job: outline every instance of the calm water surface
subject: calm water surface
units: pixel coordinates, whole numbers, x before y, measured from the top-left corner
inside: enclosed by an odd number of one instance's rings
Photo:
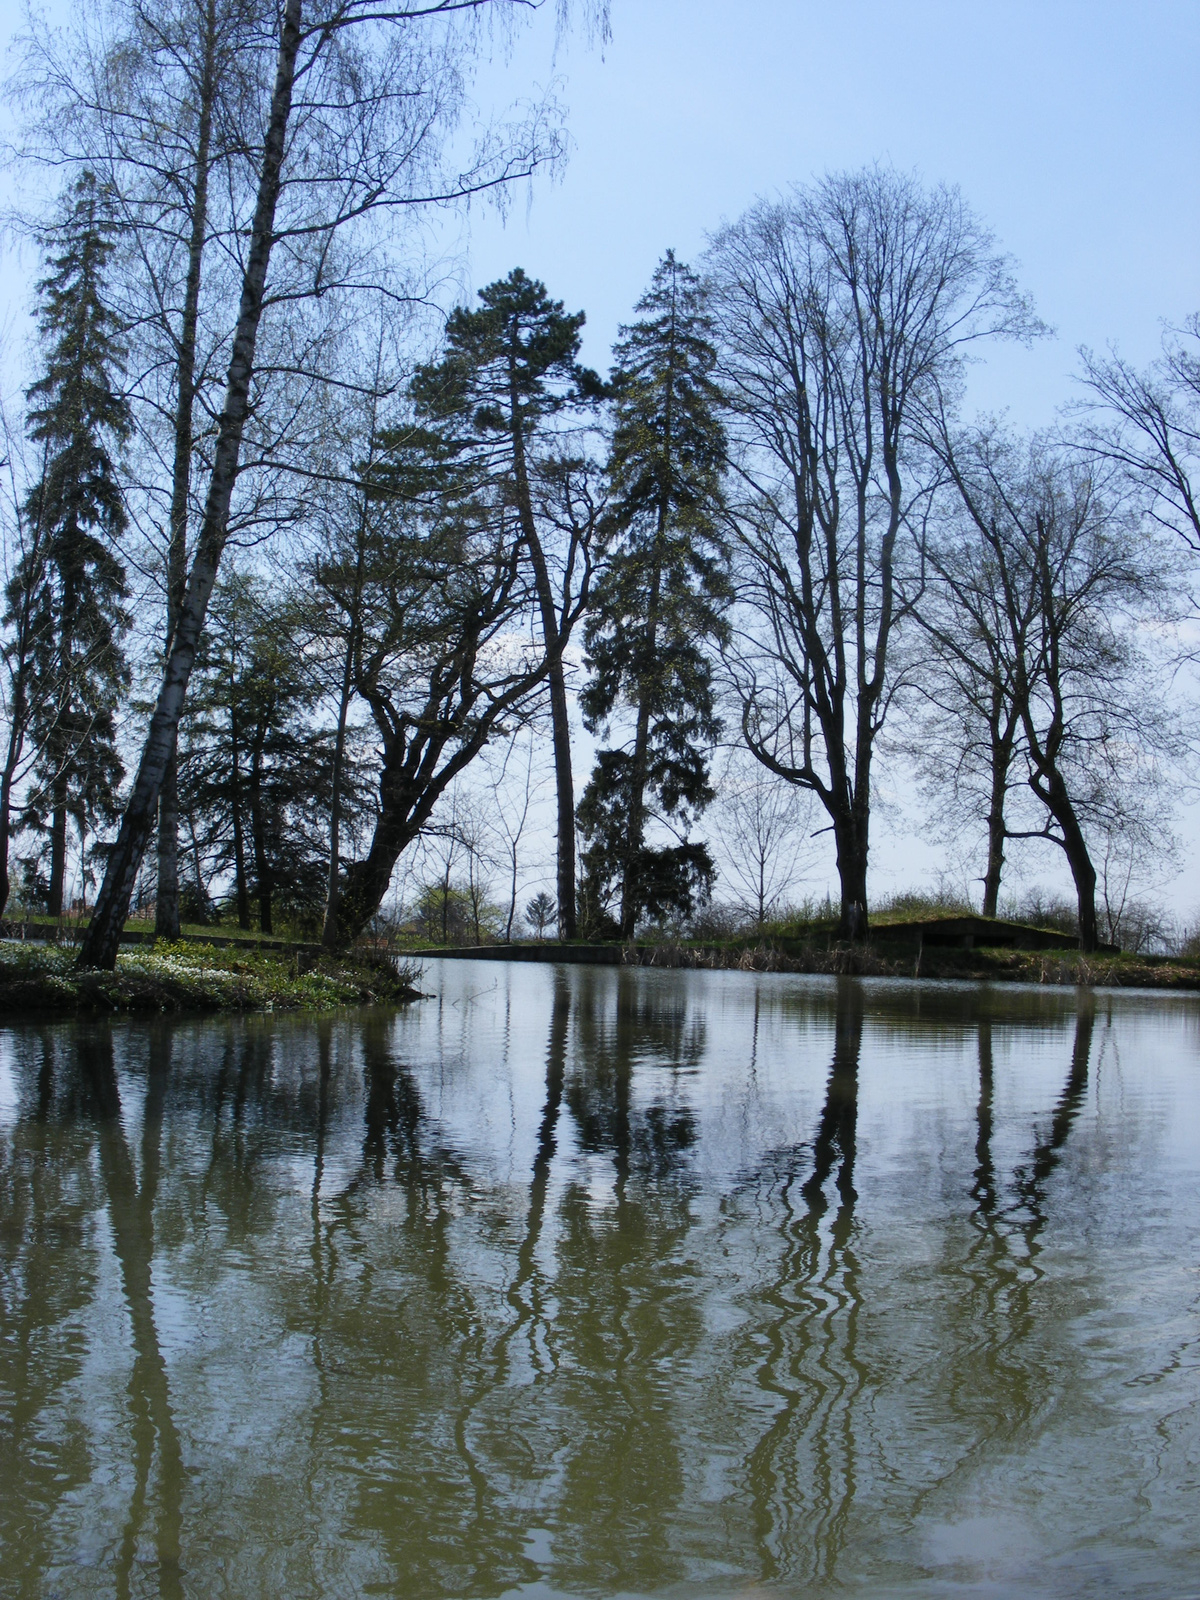
[[[7,1596],[762,1596],[1180,1596],[1200,1594],[1200,1007],[1197,998],[434,962],[423,985],[437,994],[403,1014],[9,1028],[0,1037],[0,1592]]]

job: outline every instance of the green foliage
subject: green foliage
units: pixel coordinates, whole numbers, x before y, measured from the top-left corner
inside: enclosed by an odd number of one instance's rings
[[[434,882],[423,887],[418,895],[413,919],[421,936],[431,942],[451,946],[478,943],[484,937],[494,937],[498,930],[500,919],[496,908],[483,904],[471,889],[454,883]]]
[[[524,912],[524,919],[538,940],[545,939],[546,930],[553,925],[557,914],[557,908],[553,897],[545,891],[540,891],[527,902]]]
[[[279,912],[306,931],[316,924],[325,893],[328,853],[325,823],[332,781],[332,738],[317,722],[320,688],[297,645],[289,599],[271,596],[263,582],[234,573],[218,585],[210,608],[208,628],[198,662],[181,744],[180,785],[184,808],[204,827],[206,848],[218,871],[233,869],[236,908],[242,921],[253,899],[263,932],[271,932]],[[192,884],[193,897],[199,900],[204,886]]]
[[[96,180],[85,172],[70,192],[65,218],[48,239],[48,273],[39,283],[38,326],[46,356],[42,374],[28,390],[27,432],[40,449],[41,470],[23,509],[31,534],[29,548],[6,587],[6,624],[28,605],[32,648],[31,733],[38,749],[38,785],[28,799],[23,824],[41,829],[52,812],[52,890],[60,898],[66,815],[82,829],[114,817],[123,768],[116,746],[115,712],[131,680],[120,643],[128,624],[126,572],[114,548],[127,527],[115,453],[132,432],[129,407],[115,380],[123,368],[119,329],[104,297],[105,270],[114,246],[114,227]]]
[[[631,937],[633,929],[612,916],[612,906],[628,885],[636,885],[636,916],[656,923],[668,918],[689,919],[709,897],[716,870],[705,843],[690,841],[668,847],[632,846],[630,820],[634,799],[634,762],[628,751],[602,750],[579,807],[580,828],[589,844],[582,857],[584,872],[580,893],[580,920],[585,936],[597,938]]]
[[[447,321],[445,336],[446,353],[441,361],[418,368],[410,389],[420,415],[464,445],[468,436],[495,442],[507,454],[515,432],[529,439],[544,419],[568,407],[591,405],[604,391],[598,376],[576,362],[585,313],[566,314],[562,302],[550,300],[543,284],[518,269],[480,291],[481,309],[456,308]]]
[[[76,971],[74,946],[26,944],[0,941],[0,1014],[43,1011],[245,1011],[278,1009],[324,1011],[347,1005],[413,1000],[420,969],[365,952],[338,958],[290,956],[246,948],[223,949],[181,941],[134,947],[120,952],[115,973]]]
[[[703,289],[695,275],[668,253],[638,306],[639,321],[622,331],[612,388],[616,398],[615,426],[608,470],[613,499],[607,528],[608,562],[584,630],[589,679],[579,699],[587,727],[608,737],[613,714],[624,708],[634,719],[633,733],[623,744],[602,749],[578,812],[585,840],[583,897],[588,919],[597,927],[619,892],[621,933],[631,936],[640,917],[689,916],[711,887],[715,869],[705,846],[686,841],[686,830],[712,798],[708,761],[718,733],[710,650],[727,636],[723,610],[729,597],[728,552],[719,531],[725,443]],[[685,838],[670,848],[652,848],[645,839],[650,805]]]

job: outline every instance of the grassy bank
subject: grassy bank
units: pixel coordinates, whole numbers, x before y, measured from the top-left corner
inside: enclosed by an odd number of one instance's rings
[[[420,956],[601,966],[631,966],[945,980],[1034,983],[1039,985],[1129,987],[1171,990],[1200,990],[1200,958],[1103,953],[1084,955],[1076,950],[1020,950],[1005,948],[906,947],[892,943],[854,945],[786,943],[769,939],[713,942],[661,939],[634,944],[562,944],[554,942],[423,949]]]
[[[1038,984],[1200,990],[1200,958],[1123,954],[1086,954],[1076,951],[928,948],[918,953],[868,945],[782,949],[770,940],[754,944],[734,943],[720,947],[665,943],[640,947],[630,964],[704,969],[1033,983]]]
[[[136,947],[120,952],[115,972],[75,971],[72,946],[0,943],[0,1016],[184,1012],[238,1012],[271,1010],[326,1011],[349,1005],[407,1002],[420,996],[415,986],[420,970],[365,951],[339,957],[286,955],[246,948],[219,949],[183,943]]]

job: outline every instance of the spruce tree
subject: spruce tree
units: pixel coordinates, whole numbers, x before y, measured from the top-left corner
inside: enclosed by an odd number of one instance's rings
[[[323,688],[299,645],[294,598],[272,594],[261,580],[234,571],[216,585],[195,673],[191,701],[182,725],[181,772],[187,779],[185,815],[190,827],[216,850],[221,868],[233,874],[234,908],[240,928],[250,929],[253,903],[260,932],[274,934],[277,912],[310,928],[317,923],[328,876],[328,812],[332,795],[334,738],[317,720]],[[342,801],[348,823],[356,821],[362,801],[353,764],[346,764]]]
[[[536,512],[534,487],[547,421],[566,409],[586,409],[603,395],[599,378],[577,362],[584,313],[566,314],[562,302],[550,300],[544,285],[519,270],[479,291],[480,310],[457,309],[447,321],[445,358],[418,371],[411,390],[422,416],[456,434],[462,459],[473,456],[478,480],[489,479],[515,515],[532,570],[544,647],[550,659],[549,686],[557,797],[557,880],[560,932],[565,939],[575,935],[575,820],[568,703],[563,658],[577,606],[556,587]]]
[[[39,283],[38,327],[45,350],[45,370],[27,392],[27,429],[40,451],[42,471],[23,508],[30,526],[38,530],[31,557],[17,570],[6,594],[11,612],[26,591],[37,618],[33,736],[38,748],[37,788],[30,797],[25,820],[50,834],[49,910],[56,916],[63,911],[68,817],[81,831],[114,817],[123,769],[115,743],[115,711],[130,679],[120,640],[128,625],[126,571],[115,549],[128,522],[113,456],[131,432],[130,410],[117,381],[122,368],[119,328],[104,296],[106,267],[115,245],[113,225],[96,179],[86,172],[71,189],[64,218],[48,240],[48,273]]]
[[[685,836],[692,820],[710,801],[709,755],[718,733],[709,647],[724,639],[728,554],[719,531],[725,441],[703,288],[696,276],[668,251],[615,350],[615,425],[608,470],[612,495],[609,564],[596,592],[584,635],[590,678],[580,698],[586,726],[604,736],[619,709],[633,714],[630,738],[601,751],[578,813],[585,840],[584,900],[593,925],[602,924],[612,897],[618,894],[621,936],[631,937],[640,917],[687,913],[711,885],[714,869],[707,848]],[[646,842],[652,814],[666,822],[681,842],[657,848]]]

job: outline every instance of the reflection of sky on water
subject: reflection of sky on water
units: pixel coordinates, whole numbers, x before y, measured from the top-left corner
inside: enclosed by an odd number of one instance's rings
[[[18,1114],[20,1100],[18,1080],[15,1072],[10,1045],[7,1038],[0,1036],[0,1128],[8,1129]]]
[[[425,974],[437,997],[404,1013],[10,1030],[0,1037],[0,1247],[0,1420],[14,1447],[0,1468],[0,1540],[21,1553],[12,1593],[398,1593],[403,1594],[797,1592],[1168,1593],[1200,1560],[1189,1490],[1199,1443],[1200,1003],[1193,999],[684,973],[443,963]]]

